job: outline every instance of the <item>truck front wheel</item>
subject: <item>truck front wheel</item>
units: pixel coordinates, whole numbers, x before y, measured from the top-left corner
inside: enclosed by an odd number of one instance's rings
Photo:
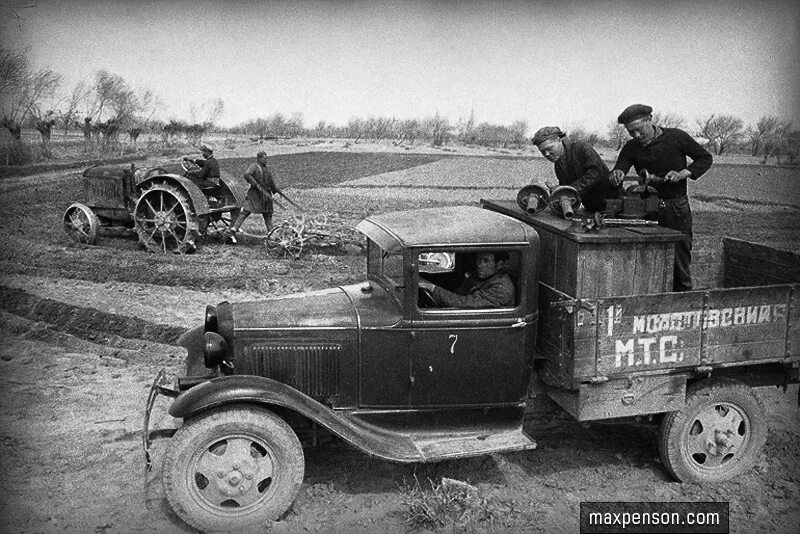
[[[202,531],[238,531],[256,526],[262,528],[285,512],[291,505],[301,485],[304,474],[304,458],[300,442],[291,428],[284,420],[268,410],[247,406],[218,408],[188,421],[173,437],[164,458],[162,481],[167,498],[174,511],[190,525]]]
[[[705,379],[688,387],[685,406],[680,410],[666,414],[661,425],[659,443],[661,459],[668,471],[678,480],[684,482],[716,482],[730,479],[753,467],[765,442],[767,433],[766,413],[761,402],[746,384],[732,379]]]

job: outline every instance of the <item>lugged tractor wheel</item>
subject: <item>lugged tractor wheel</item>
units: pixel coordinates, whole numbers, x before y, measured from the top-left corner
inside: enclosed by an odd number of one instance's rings
[[[67,235],[78,243],[93,245],[96,243],[99,226],[99,221],[92,209],[80,203],[74,203],[66,209],[63,218],[63,226]]]
[[[302,484],[304,473],[304,459],[302,447],[295,433],[285,421],[270,411],[252,406],[223,406],[191,419],[175,434],[164,457],[162,481],[166,496],[173,510],[190,525],[204,532],[236,532],[262,530],[291,506]]]
[[[155,182],[143,191],[136,203],[134,210],[135,228],[141,244],[151,252],[175,252],[182,253],[193,252],[195,248],[195,242],[198,232],[198,222],[187,194],[177,187],[167,182]]]

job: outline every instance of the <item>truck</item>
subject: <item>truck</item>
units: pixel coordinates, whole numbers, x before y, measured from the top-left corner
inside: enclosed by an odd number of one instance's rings
[[[169,414],[183,421],[164,448],[161,478],[166,497],[176,514],[199,531],[236,530],[275,519],[291,506],[305,476],[303,448],[317,443],[321,432],[332,434],[367,454],[394,462],[429,462],[537,448],[523,427],[531,395],[546,395],[581,422],[645,417],[660,425],[659,448],[664,468],[678,481],[705,483],[728,480],[752,468],[767,437],[765,410],[753,387],[790,385],[800,381],[800,325],[797,304],[800,258],[797,254],[726,237],[717,285],[682,293],[672,293],[674,247],[682,233],[634,220],[586,230],[577,219],[566,219],[553,212],[530,213],[514,202],[481,200],[480,205],[417,209],[370,216],[356,226],[366,240],[366,278],[363,283],[251,302],[224,302],[206,307],[205,322],[186,333],[180,342],[187,348],[186,375],[171,378],[162,371],[155,378],[146,403],[143,442],[149,467],[155,430],[148,428],[155,399],[170,396]],[[505,270],[514,287],[513,303],[492,308],[442,307],[419,285],[422,279],[454,292],[475,267],[475,258],[486,252],[503,253]]]

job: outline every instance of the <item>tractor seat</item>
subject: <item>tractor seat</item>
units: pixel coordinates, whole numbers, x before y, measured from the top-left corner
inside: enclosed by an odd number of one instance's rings
[[[213,196],[216,197],[219,195],[221,188],[219,184],[213,185],[204,185],[200,187],[200,188],[205,197]]]

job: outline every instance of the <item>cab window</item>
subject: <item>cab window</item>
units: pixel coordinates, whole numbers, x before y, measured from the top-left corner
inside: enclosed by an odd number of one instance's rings
[[[478,309],[513,308],[520,302],[518,278],[520,262],[520,252],[500,250],[482,251],[451,251],[433,250],[419,253],[417,260],[419,276],[418,307],[427,310],[444,309]]]

